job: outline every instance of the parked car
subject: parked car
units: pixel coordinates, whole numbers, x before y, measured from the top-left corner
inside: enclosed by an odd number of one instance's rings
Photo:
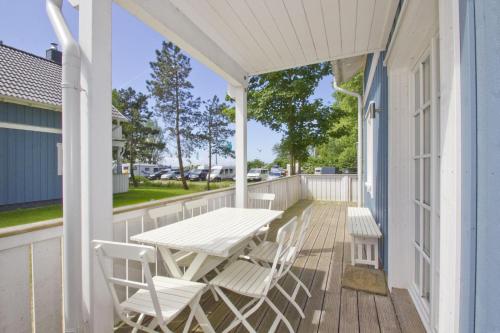
[[[269,175],[269,170],[262,168],[252,168],[247,174],[247,180],[250,181],[260,181],[267,180]]]
[[[178,170],[172,170],[168,172],[162,175],[161,175],[160,179],[163,180],[175,180],[178,175],[180,175],[180,171]]]
[[[192,181],[202,181],[206,180],[208,173],[209,170],[207,169],[197,169],[190,172],[188,179]]]
[[[235,167],[233,166],[215,166],[211,168],[210,176],[210,180],[213,181],[229,180],[236,176],[235,175]]]
[[[276,168],[272,168],[269,172],[269,174],[267,180],[271,180],[281,178],[283,175],[283,173],[281,169]]]
[[[186,180],[189,180],[190,175],[192,171],[193,170],[185,170],[184,172],[184,176]],[[182,180],[180,172],[175,176],[175,178],[177,181],[181,181]]]
[[[169,172],[171,170],[161,170],[159,171],[154,173],[147,177],[150,180],[159,180],[163,174],[165,174]]]

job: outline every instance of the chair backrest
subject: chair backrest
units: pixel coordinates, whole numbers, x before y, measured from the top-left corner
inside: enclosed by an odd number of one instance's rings
[[[165,219],[169,216],[175,216],[177,221],[183,218],[183,208],[181,203],[176,203],[169,205],[151,209],[148,212],[149,216],[153,219],[155,223],[155,227],[158,228],[159,224],[159,220],[162,218],[166,218]]]
[[[187,218],[192,217],[203,214],[208,212],[208,199],[206,198],[201,198],[203,199],[199,199],[190,201],[184,203],[183,218]]]
[[[312,212],[312,204],[309,205],[309,206],[305,208],[301,215],[301,224],[299,233],[297,239],[296,238],[295,249],[294,254],[292,260],[295,260],[302,248],[305,242],[305,239],[309,230],[311,220]]]
[[[125,322],[133,325],[125,315],[117,294],[116,285],[140,289],[148,290],[156,315],[160,325],[165,324],[159,303],[158,296],[155,289],[149,264],[155,262],[156,258],[156,252],[155,248],[148,246],[99,240],[92,241],[97,257],[100,269],[107,283],[107,287],[113,299],[115,309],[122,320]],[[105,258],[114,259],[125,259],[141,262],[145,282],[144,283],[131,280],[113,277],[113,273],[106,269]]]
[[[268,283],[266,291],[267,292],[273,283],[281,278],[288,268],[291,265],[287,259],[288,256],[294,241],[294,236],[297,224],[297,217],[294,217],[291,219],[279,229],[277,234],[276,241],[278,244],[278,248],[274,259],[271,268],[270,276],[268,278]]]
[[[272,208],[272,204],[275,199],[275,194],[273,193],[265,193],[249,192],[248,195],[248,199],[251,201],[259,202],[260,201],[268,201],[268,209],[271,210]]]

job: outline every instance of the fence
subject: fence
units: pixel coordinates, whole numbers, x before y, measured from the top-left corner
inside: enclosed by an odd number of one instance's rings
[[[334,174],[332,175],[300,175],[300,180],[301,198],[304,199],[314,200],[331,201],[357,202],[357,175],[347,174]]]

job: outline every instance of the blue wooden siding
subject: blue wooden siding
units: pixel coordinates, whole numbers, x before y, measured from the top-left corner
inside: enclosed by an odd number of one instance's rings
[[[382,112],[376,114],[373,125],[373,156],[374,160],[373,171],[373,189],[372,194],[368,193],[364,185],[364,205],[370,209],[376,221],[380,225],[383,235],[382,246],[379,247],[384,268],[387,272],[388,231],[388,81],[386,68],[383,64],[385,53],[383,52],[380,56],[370,90],[364,92],[366,100],[365,108],[365,112],[370,102],[374,101],[377,109],[382,109]],[[367,166],[366,155],[367,123],[364,119],[363,132],[363,138],[364,154],[363,158],[364,174],[363,184],[367,181],[366,174]],[[372,62],[373,54],[370,54],[367,59],[364,76],[365,88]]]
[[[37,108],[21,105],[3,102],[0,102],[0,122],[8,122],[13,123],[47,127],[62,129],[61,122],[61,112]]]
[[[500,102],[500,2],[496,0],[476,0],[472,6],[467,1],[464,13],[464,24],[462,31],[468,28],[475,29],[475,38],[468,46],[471,52],[475,52],[475,67],[472,73],[476,75],[476,86],[466,85],[466,89],[462,88],[463,93],[471,95],[472,100],[476,102],[476,109],[472,106],[472,116],[477,116],[477,195],[476,199],[477,209],[476,273],[475,326],[475,332],[500,332],[500,289],[498,285],[500,278],[500,220],[498,207],[500,202],[500,112],[499,108]],[[466,237],[476,230],[463,228],[462,234]],[[461,112],[469,117],[469,108]],[[466,71],[467,67],[460,70]]]
[[[0,205],[18,204],[49,200],[60,199],[62,195],[62,177],[57,175],[57,143],[61,142],[61,135],[57,134],[0,128],[0,161],[2,166],[0,170]],[[0,103],[0,122],[7,122],[57,128],[61,128],[61,112],[40,109],[8,103]]]

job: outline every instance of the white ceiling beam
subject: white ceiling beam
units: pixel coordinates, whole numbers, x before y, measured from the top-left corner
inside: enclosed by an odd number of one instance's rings
[[[172,42],[178,46],[198,61],[205,65],[233,85],[241,86],[245,84],[248,73],[231,57],[225,52],[208,36],[176,7],[168,0],[144,0],[140,1],[128,0],[116,0],[115,2],[121,6]]]

